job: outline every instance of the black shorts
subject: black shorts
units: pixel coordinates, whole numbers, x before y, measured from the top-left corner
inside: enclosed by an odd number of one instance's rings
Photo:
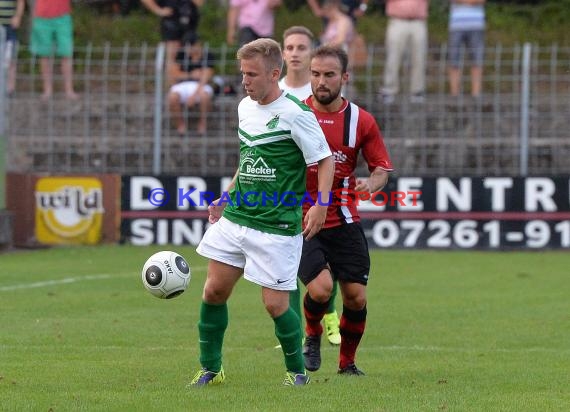
[[[249,27],[243,27],[239,29],[238,36],[238,41],[240,46],[260,38],[262,37]]]
[[[178,18],[165,17],[161,19],[160,23],[160,27],[161,39],[164,41],[177,41],[181,40],[184,35],[187,31],[186,27],[180,24]]]
[[[323,229],[311,240],[303,242],[303,249],[298,274],[299,279],[306,285],[312,281],[325,267],[329,266],[335,280],[367,285],[370,268],[370,260],[367,241],[360,223],[352,223],[328,229]]]

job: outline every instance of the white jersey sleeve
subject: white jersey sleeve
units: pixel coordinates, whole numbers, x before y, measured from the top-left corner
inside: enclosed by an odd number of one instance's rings
[[[323,132],[313,112],[311,111],[302,111],[296,118],[293,124],[292,131],[292,137],[303,153],[306,164],[311,164],[332,155]]]

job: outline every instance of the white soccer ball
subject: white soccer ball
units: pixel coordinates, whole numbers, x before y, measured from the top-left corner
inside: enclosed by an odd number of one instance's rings
[[[148,258],[143,267],[142,272],[142,281],[145,288],[153,295],[162,299],[170,299],[179,295],[185,291],[191,278],[191,273],[190,268],[187,262],[182,256],[175,252],[171,251],[162,251],[154,254]]]

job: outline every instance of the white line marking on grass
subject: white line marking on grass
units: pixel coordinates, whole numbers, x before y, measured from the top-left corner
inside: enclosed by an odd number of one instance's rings
[[[114,275],[106,274],[89,275],[77,277],[72,277],[54,280],[50,280],[31,283],[23,283],[5,286],[0,286],[0,292],[4,292],[32,288],[39,288],[72,283],[88,280],[97,280],[104,279],[122,277],[120,278],[135,276],[141,276],[135,272],[126,274],[124,273]],[[191,269],[194,274],[198,272],[204,271],[208,268],[205,266],[197,266]]]
[[[40,282],[28,283],[23,283],[12,285],[0,287],[0,292],[10,291],[22,289],[47,287],[55,285],[68,284],[86,280],[98,280],[102,279],[111,278],[113,275],[105,274],[98,275],[90,275],[79,277],[75,277],[65,278],[57,280],[49,280]]]

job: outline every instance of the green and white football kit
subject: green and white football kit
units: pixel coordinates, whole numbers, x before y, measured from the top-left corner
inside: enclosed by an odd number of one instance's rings
[[[329,148],[321,128],[310,108],[291,95],[283,93],[280,98],[267,105],[260,105],[249,98],[243,99],[238,108],[239,122],[238,134],[240,139],[240,161],[238,178],[234,190],[229,193],[234,205],[228,204],[224,211],[224,216],[233,222],[265,232],[291,236],[301,232],[302,214],[301,203],[306,191],[306,165],[320,160],[331,155]],[[236,201],[239,195],[243,199],[244,193],[251,193],[247,198],[249,204]]]
[[[197,250],[201,255],[243,269],[245,278],[259,285],[278,290],[296,290],[296,278],[302,245],[302,204],[306,190],[306,166],[328,157],[331,153],[321,128],[312,111],[307,106],[291,95],[283,93],[280,97],[271,103],[262,106],[247,96],[238,105],[240,150],[240,164],[234,188],[228,193],[222,195],[221,201],[227,203],[221,220],[209,228],[199,245]]]

